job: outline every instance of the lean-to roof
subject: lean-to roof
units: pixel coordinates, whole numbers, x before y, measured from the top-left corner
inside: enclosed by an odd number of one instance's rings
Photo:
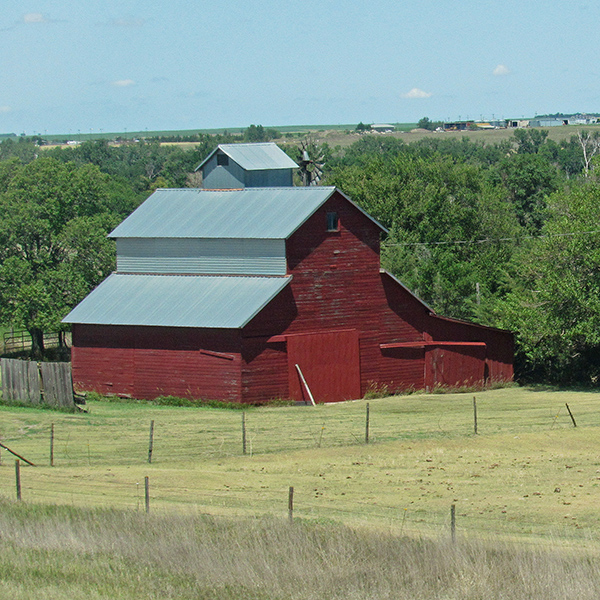
[[[291,277],[193,276],[122,274],[113,273],[93,291],[62,320],[66,323],[112,325],[212,328],[242,328],[282,290],[290,283]]]

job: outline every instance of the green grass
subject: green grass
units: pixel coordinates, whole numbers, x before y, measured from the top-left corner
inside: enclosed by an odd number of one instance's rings
[[[276,407],[250,408],[246,411],[247,455],[242,455],[242,415],[237,411],[209,408],[187,408],[135,403],[89,402],[86,414],[69,414],[23,408],[0,407],[0,441],[38,466],[22,468],[22,492],[25,502],[86,506],[102,506],[138,510],[143,507],[143,477],[150,478],[152,511],[168,514],[193,511],[214,515],[246,517],[272,514],[286,516],[288,487],[295,487],[295,513],[298,518],[325,520],[398,533],[432,536],[448,528],[450,505],[456,504],[459,530],[470,534],[481,533],[538,541],[559,540],[566,545],[598,546],[597,507],[600,503],[600,434],[598,414],[600,395],[593,392],[536,391],[517,387],[477,394],[479,435],[473,433],[473,394],[417,395],[370,400],[370,443],[365,445],[365,401],[309,407]],[[15,498],[14,457],[3,449],[0,470],[0,497]],[[54,467],[49,466],[50,424],[55,423]],[[150,421],[155,420],[152,464],[148,464]],[[568,402],[579,424],[574,429],[564,404]]]

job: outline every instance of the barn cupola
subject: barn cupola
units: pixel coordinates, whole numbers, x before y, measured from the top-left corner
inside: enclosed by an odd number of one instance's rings
[[[202,188],[207,189],[239,189],[257,187],[289,187],[293,185],[293,170],[299,166],[273,142],[269,143],[229,144],[221,144],[195,169],[202,172]]]

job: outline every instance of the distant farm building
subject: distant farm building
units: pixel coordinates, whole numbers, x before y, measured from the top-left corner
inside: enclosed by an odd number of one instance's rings
[[[577,115],[573,115],[567,119],[567,124],[572,125],[586,125],[595,124],[599,122],[598,117],[590,115],[584,114],[579,114]]]
[[[371,126],[371,131],[374,131],[380,133],[390,133],[395,131],[395,126],[390,124],[374,124],[372,125]]]
[[[568,123],[565,120],[556,118],[537,118],[529,121],[529,127],[551,127],[562,126]]]
[[[448,122],[443,124],[444,131],[465,131],[474,125],[474,121],[460,121],[458,122]]]
[[[274,144],[270,143],[238,144],[223,144],[219,146],[195,169],[202,172],[204,189],[230,189],[258,187],[292,186],[293,172],[299,166]]]
[[[159,189],[111,233],[117,244],[117,269],[64,319],[72,325],[72,358],[74,383],[79,389],[142,398],[170,395],[257,404],[275,398],[307,399],[309,390],[318,403],[360,398],[372,387],[394,390],[480,385],[512,379],[513,339],[509,332],[441,317],[380,266],[380,237],[386,230],[335,187],[291,187],[289,158],[275,147],[245,144],[238,147],[220,146],[201,164],[206,189]],[[258,177],[266,187],[253,187]]]

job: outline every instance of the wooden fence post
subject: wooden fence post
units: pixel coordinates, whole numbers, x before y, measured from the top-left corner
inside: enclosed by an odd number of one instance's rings
[[[246,414],[244,410],[242,413],[242,445],[243,455],[246,455],[247,451],[246,432]]]
[[[51,424],[50,443],[50,466],[53,467],[54,465],[54,423]]]
[[[455,506],[453,503],[451,506],[451,539],[453,544],[457,543],[456,542],[456,515]]]
[[[149,441],[148,459],[148,463],[152,463],[153,442],[154,424],[154,420],[151,420],[150,428]]]
[[[478,433],[477,409],[476,397],[473,397],[473,405],[474,425],[474,434],[477,435]]]
[[[15,464],[16,486],[16,493],[17,501],[21,501],[22,498],[21,493],[21,488],[20,465],[20,460],[16,458]]]
[[[146,513],[149,513],[150,509],[150,505],[149,486],[149,478],[147,475],[145,478],[145,509]]]
[[[288,514],[289,522],[292,523],[293,521],[293,513],[294,507],[293,502],[294,494],[294,490],[293,486],[289,486],[288,505]]]
[[[369,444],[369,428],[370,422],[369,424],[370,418],[370,409],[369,402],[367,402],[366,405],[366,417],[365,438],[365,444]]]

